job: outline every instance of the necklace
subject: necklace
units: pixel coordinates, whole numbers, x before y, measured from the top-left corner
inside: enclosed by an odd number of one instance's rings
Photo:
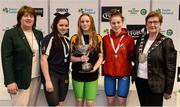
[[[34,35],[32,31],[32,45],[31,49],[32,47],[33,58],[35,55],[35,50],[33,44],[34,46]]]
[[[35,54],[35,50],[34,41],[35,37],[34,39],[34,34],[31,30],[31,32],[25,31],[24,32],[26,36],[26,38],[28,42],[32,52],[34,58]]]

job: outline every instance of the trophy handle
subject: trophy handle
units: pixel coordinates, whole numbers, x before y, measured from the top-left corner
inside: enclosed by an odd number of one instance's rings
[[[90,51],[89,46],[89,44],[87,50],[83,51],[80,51],[79,47],[75,45],[74,46],[75,49],[74,52],[81,55],[85,55],[89,56]]]
[[[75,47],[74,52],[81,55],[82,54],[78,49],[78,47],[74,45],[74,49]]]

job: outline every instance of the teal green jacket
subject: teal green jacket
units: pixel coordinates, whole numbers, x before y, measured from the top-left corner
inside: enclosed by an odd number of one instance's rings
[[[5,86],[6,86],[11,83],[16,82],[18,86],[19,89],[26,89],[30,86],[32,69],[32,63],[33,53],[31,49],[24,33],[21,28],[17,27],[14,27],[14,28],[7,30],[4,35],[2,42],[1,49],[2,65],[4,77],[4,82]],[[33,29],[33,32],[36,38],[40,49],[40,42],[43,37],[43,36],[42,32],[35,29]]]

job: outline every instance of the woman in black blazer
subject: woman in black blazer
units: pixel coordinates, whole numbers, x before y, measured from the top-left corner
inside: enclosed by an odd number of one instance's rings
[[[133,80],[135,80],[135,82],[139,99],[141,107],[142,106],[162,106],[163,102],[163,95],[165,99],[167,99],[171,98],[171,93],[172,93],[175,75],[176,67],[176,62],[177,52],[174,47],[173,40],[161,34],[160,31],[163,19],[162,15],[160,13],[152,11],[147,15],[146,20],[146,27],[149,33],[143,35],[139,37],[136,43],[136,49],[135,54],[136,52],[135,58],[135,62],[133,74]]]

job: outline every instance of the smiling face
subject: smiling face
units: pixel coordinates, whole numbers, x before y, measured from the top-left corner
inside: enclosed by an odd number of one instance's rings
[[[83,33],[87,33],[89,31],[91,24],[91,22],[89,16],[85,15],[81,17],[80,22],[80,26],[83,32]]]
[[[32,29],[35,19],[34,20],[34,15],[33,15],[29,13],[25,13],[21,18],[20,20],[21,26],[21,28],[26,29]]]
[[[68,32],[69,26],[68,20],[64,19],[60,19],[58,22],[57,27],[57,29],[60,35],[63,35]]]
[[[158,17],[156,16],[152,17],[150,17],[147,19],[146,26],[147,29],[150,34],[155,34],[159,33],[161,28],[161,24]]]
[[[110,21],[110,23],[112,30],[116,33],[120,32],[120,31],[123,26],[123,21],[121,17],[117,15],[115,16],[113,16]]]

